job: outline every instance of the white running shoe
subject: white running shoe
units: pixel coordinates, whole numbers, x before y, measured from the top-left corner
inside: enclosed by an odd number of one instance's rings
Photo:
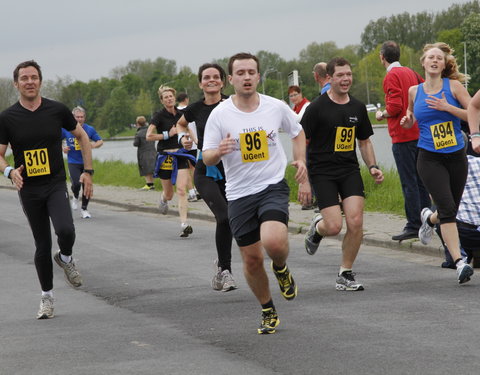
[[[182,223],[181,226],[181,232],[180,237],[187,237],[194,232],[191,226],[185,223]]]
[[[68,263],[66,263],[61,260],[60,251],[56,251],[58,252],[53,256],[55,261],[64,271],[66,281],[73,287],[77,287],[81,286],[83,282],[82,278],[80,274],[76,268],[75,262],[73,259]]]
[[[168,201],[163,201],[163,194],[160,200],[159,206],[159,210],[161,214],[166,215],[168,212]]]
[[[83,210],[81,210],[81,215],[82,219],[86,219],[91,218],[91,214],[86,210],[81,209]]]
[[[421,214],[421,222],[422,222],[421,226],[419,230],[418,236],[422,244],[426,245],[430,243],[432,239],[433,235],[433,232],[434,228],[430,226],[427,222],[427,219],[434,213],[427,207],[426,207],[422,209]]]
[[[39,310],[37,314],[37,319],[49,319],[54,317],[54,298],[47,295],[41,297],[40,307]]]
[[[77,199],[73,197],[70,202],[72,210],[77,210],[78,208],[78,199]]]

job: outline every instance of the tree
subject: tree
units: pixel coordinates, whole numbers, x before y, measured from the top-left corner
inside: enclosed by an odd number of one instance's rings
[[[135,116],[133,108],[132,102],[125,88],[121,87],[113,89],[110,97],[100,111],[99,120],[102,125],[102,127],[107,129],[110,137],[114,136],[126,128]]]
[[[480,87],[480,67],[477,62],[480,55],[480,13],[471,13],[464,21],[461,26],[461,30],[464,36],[464,40],[466,43],[468,72],[471,77],[469,87],[472,91],[470,92],[476,92]]]
[[[14,86],[12,79],[0,78],[0,111],[2,111],[15,103],[18,99],[17,91]]]
[[[143,115],[144,116],[148,119],[151,117],[153,108],[153,104],[150,95],[144,90],[142,88],[139,94],[134,103],[133,107],[134,111],[137,116]]]

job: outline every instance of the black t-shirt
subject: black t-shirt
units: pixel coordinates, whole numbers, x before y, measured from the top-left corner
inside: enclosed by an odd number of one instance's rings
[[[201,151],[203,147],[203,141],[205,129],[206,124],[209,116],[213,109],[222,101],[229,97],[222,94],[222,99],[218,102],[210,105],[206,105],[203,98],[200,100],[190,105],[183,110],[185,118],[188,122],[195,122],[197,133],[198,143],[198,147]]]
[[[170,131],[171,128],[176,125],[177,121],[180,119],[183,114],[182,111],[175,107],[176,112],[175,116],[164,108],[160,111],[156,112],[153,116],[151,123],[156,126],[157,133],[161,134],[165,131]],[[178,137],[179,136],[175,135],[167,140],[161,140],[157,142],[157,151],[160,152],[167,149],[179,149]]]
[[[328,95],[320,95],[306,109],[301,122],[309,143],[307,147],[307,165],[310,174],[316,174],[338,176],[359,168],[356,152],[356,139],[366,140],[374,133],[364,104],[350,95],[350,101],[345,104],[338,104],[332,101]]]
[[[66,177],[62,149],[62,127],[69,132],[76,128],[77,122],[69,109],[63,104],[42,97],[40,106],[34,112],[25,108],[18,102],[5,110],[0,115],[0,144],[6,145],[10,143],[14,155],[15,169],[24,164],[25,169],[23,173],[24,186],[35,186],[47,183],[65,181]]]

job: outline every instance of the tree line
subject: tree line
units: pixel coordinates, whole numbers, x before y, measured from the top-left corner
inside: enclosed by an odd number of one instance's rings
[[[480,89],[480,64],[475,63],[480,59],[480,3],[476,0],[461,4],[454,4],[446,10],[435,13],[423,12],[411,15],[407,12],[371,21],[363,30],[360,45],[349,45],[341,49],[332,41],[311,43],[300,51],[298,58],[286,61],[277,53],[261,50],[256,53],[260,61],[262,80],[259,91],[288,102],[288,74],[294,70],[298,71],[303,95],[312,101],[318,94],[319,88],[313,77],[312,69],[315,64],[341,55],[351,62],[354,79],[351,94],[365,103],[383,104],[383,95],[382,83],[385,71],[379,60],[380,45],[387,40],[394,40],[401,45],[401,63],[424,75],[419,61],[424,44],[440,41],[450,44],[453,48],[462,72],[467,71],[471,78],[467,86],[471,94]],[[69,76],[43,82],[42,94],[64,103],[71,108],[78,105],[87,109],[87,122],[99,129],[106,129],[111,137],[126,128],[140,114],[150,119],[154,112],[160,108],[157,92],[159,86],[163,84],[187,93],[192,101],[200,99],[202,93],[198,86],[197,74],[187,67],[178,68],[174,60],[159,57],[154,60],[132,60],[125,66],[113,68],[110,76],[87,82],[73,81]],[[11,79],[0,78],[0,111],[17,101],[17,94],[11,83]],[[212,60],[227,69],[228,57]],[[228,95],[233,93],[233,89],[228,85],[223,92]]]

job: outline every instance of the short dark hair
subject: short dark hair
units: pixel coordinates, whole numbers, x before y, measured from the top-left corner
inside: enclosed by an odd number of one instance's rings
[[[219,64],[213,63],[205,63],[199,67],[197,77],[198,77],[198,81],[201,82],[202,80],[203,71],[207,69],[212,68],[216,69],[219,72],[221,79],[225,87],[226,81],[226,74],[224,70]]]
[[[229,75],[233,75],[233,65],[234,61],[239,60],[243,60],[252,59],[256,62],[257,66],[257,72],[260,73],[260,64],[258,59],[255,55],[248,53],[243,52],[235,54],[231,57],[230,58],[228,64],[228,69]]]
[[[399,61],[400,57],[400,48],[398,44],[396,42],[392,41],[387,41],[383,43],[381,47],[380,52],[388,63],[392,63],[396,61]]]
[[[326,68],[327,73],[331,78],[334,74],[336,66],[343,66],[348,65],[351,69],[351,63],[350,65],[349,61],[342,57],[335,57],[328,62]]]
[[[180,103],[184,101],[189,98],[187,93],[184,92],[182,92],[178,94],[176,100]]]
[[[39,65],[36,61],[32,60],[28,60],[18,64],[13,73],[13,76],[14,82],[18,82],[19,72],[20,69],[29,67],[33,67],[37,70],[39,77],[40,81],[42,81],[42,74],[41,69]]]

